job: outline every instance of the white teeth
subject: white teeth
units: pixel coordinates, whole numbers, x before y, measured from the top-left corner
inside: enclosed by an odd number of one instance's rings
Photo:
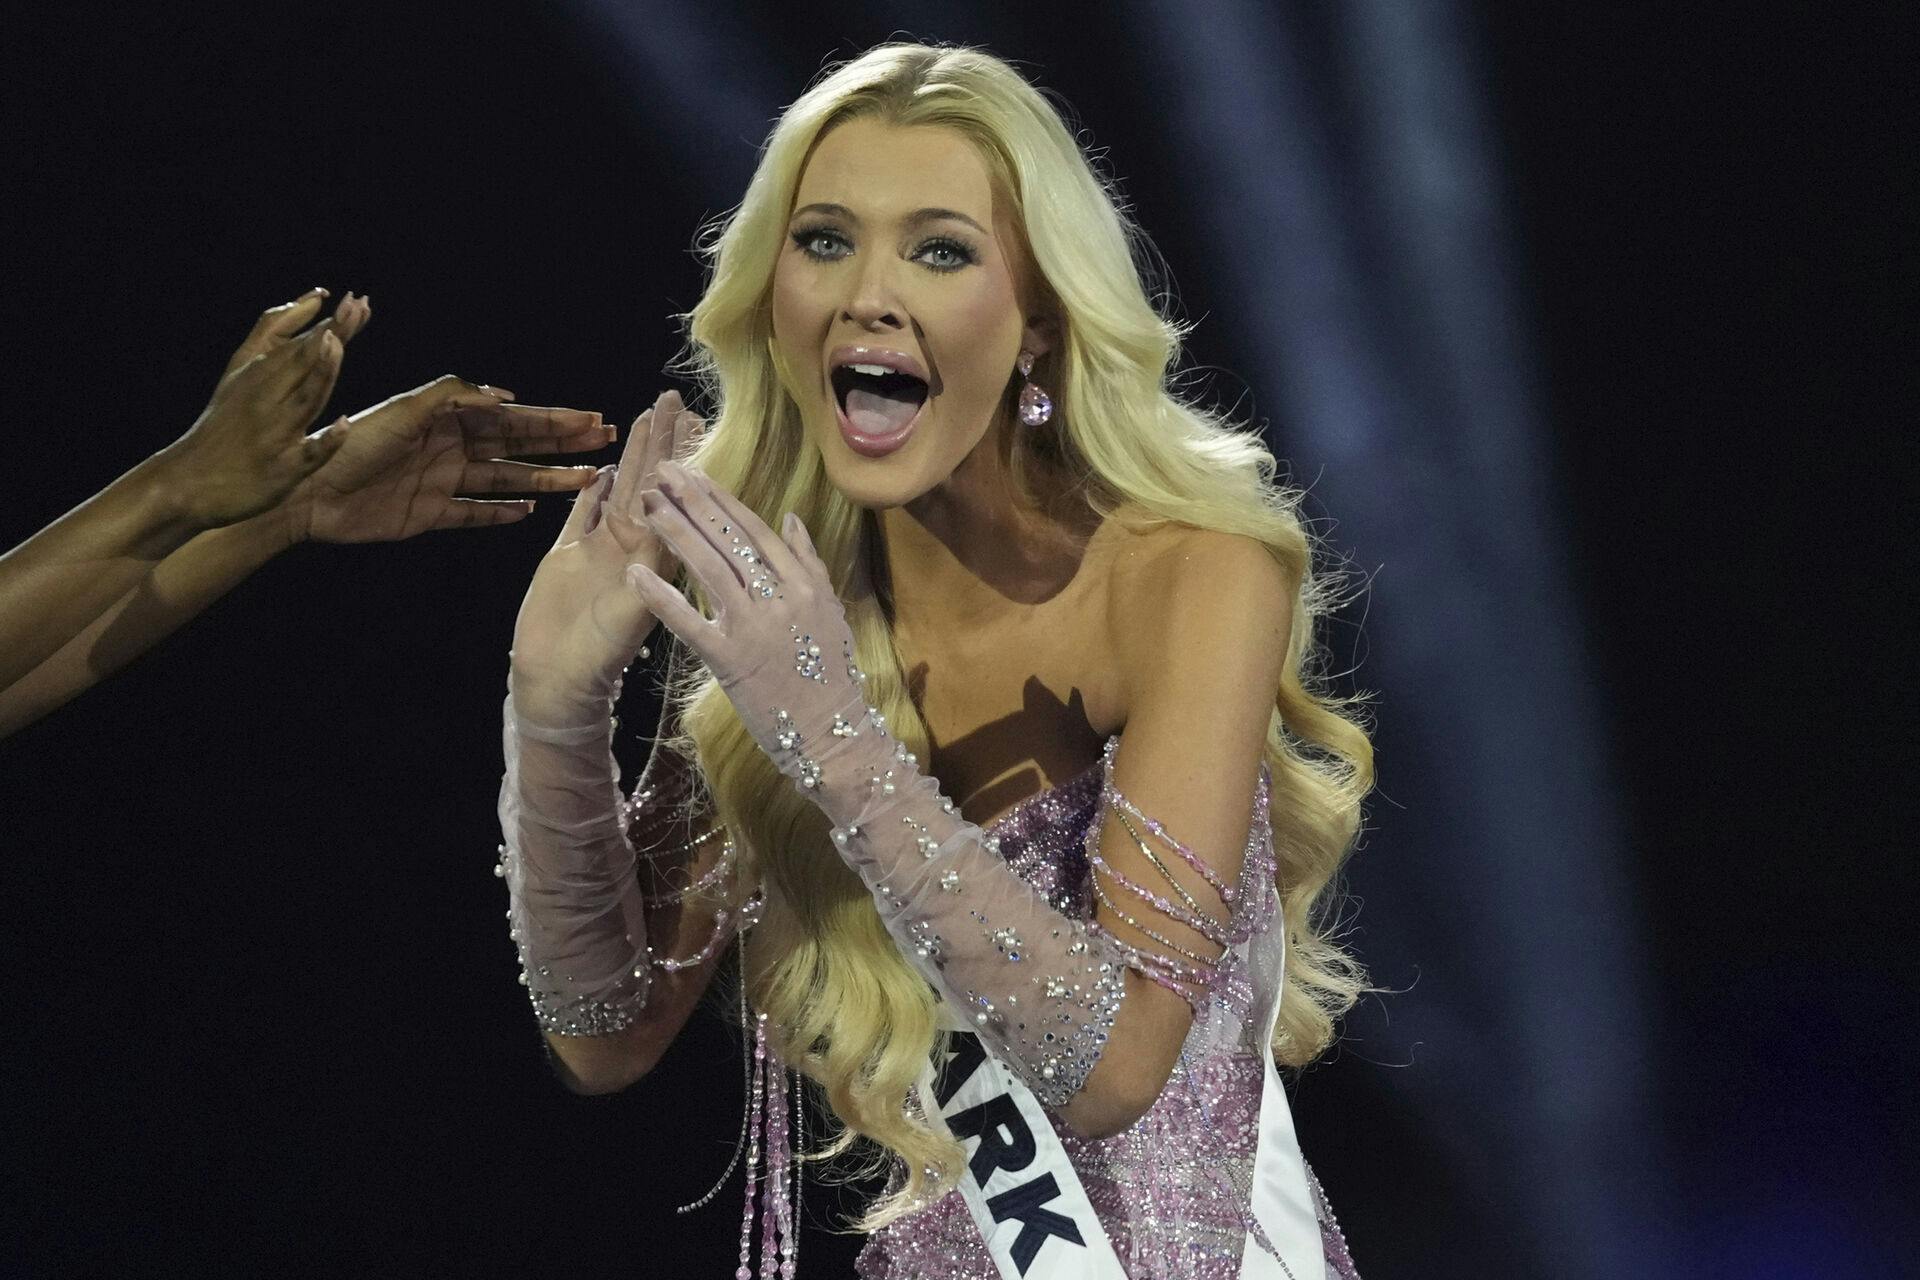
[[[862,375],[884,376],[895,371],[889,367],[871,364],[851,364],[844,366]]]

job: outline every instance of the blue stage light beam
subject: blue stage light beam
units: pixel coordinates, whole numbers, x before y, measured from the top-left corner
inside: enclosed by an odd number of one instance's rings
[[[1647,989],[1598,702],[1578,605],[1568,584],[1500,197],[1502,187],[1461,18],[1451,3],[1355,3],[1281,13],[1251,0],[1133,0],[1126,6],[1168,99],[1169,151],[1192,169],[1193,216],[1221,259],[1206,296],[1260,399],[1282,407],[1283,452],[1339,521],[1339,545],[1377,567],[1364,683],[1383,692],[1383,790],[1399,804],[1351,875],[1365,899],[1366,956],[1383,975],[1422,974],[1363,1052],[1412,1067],[1394,1078],[1456,1162],[1459,1183],[1480,1188],[1537,1259],[1562,1278],[1662,1274],[1665,1160],[1651,1121]]]
[[[794,85],[783,99],[777,89],[782,77],[756,53],[765,43],[743,12],[728,6],[627,2],[623,0],[572,0],[561,9],[594,65],[610,76],[639,124],[678,159],[678,167],[660,181],[693,189],[670,192],[668,199],[716,213],[739,201],[780,104],[799,95]]]

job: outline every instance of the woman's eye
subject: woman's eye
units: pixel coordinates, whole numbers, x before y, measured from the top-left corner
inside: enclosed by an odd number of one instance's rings
[[[848,247],[843,237],[832,230],[819,228],[795,231],[792,238],[797,247],[810,257],[821,260],[843,257]]]
[[[974,260],[974,255],[968,247],[956,241],[943,239],[926,242],[915,255],[931,268],[941,271],[952,271],[971,264]]]

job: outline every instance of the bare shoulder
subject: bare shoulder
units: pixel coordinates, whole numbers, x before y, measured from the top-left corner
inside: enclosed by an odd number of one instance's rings
[[[1106,622],[1132,703],[1155,694],[1182,698],[1199,690],[1187,687],[1198,683],[1246,686],[1247,681],[1277,691],[1292,623],[1294,590],[1270,549],[1252,537],[1185,525],[1166,523],[1143,529],[1118,528],[1112,534]]]
[[[1195,610],[1214,616],[1214,626],[1240,619],[1278,623],[1283,634],[1291,622],[1293,591],[1277,559],[1264,544],[1248,536],[1165,522],[1143,530],[1119,529],[1112,534],[1107,604],[1110,624],[1117,633],[1138,631],[1145,615],[1171,616]]]
[[[1288,593],[1283,572],[1271,551],[1256,539],[1243,535],[1164,521],[1143,529],[1120,527],[1114,531],[1111,551],[1113,580],[1118,592],[1173,590],[1190,583],[1218,582],[1224,574],[1227,582],[1250,591],[1263,591],[1285,597]]]

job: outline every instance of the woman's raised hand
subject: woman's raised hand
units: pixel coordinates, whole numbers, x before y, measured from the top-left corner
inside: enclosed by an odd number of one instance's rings
[[[706,424],[683,405],[678,392],[668,391],[633,423],[618,467],[605,468],[576,499],[572,513],[533,577],[516,622],[513,652],[513,686],[516,705],[523,717],[538,723],[571,725],[602,711],[620,673],[635,656],[654,625],[653,616],[627,582],[628,567],[638,565],[661,577],[672,576],[674,556],[643,520],[639,493],[655,484],[660,463],[688,455]]]
[[[686,566],[688,576],[703,589],[711,621],[652,566],[634,566],[627,578],[644,605],[699,658],[733,703],[741,721],[773,761],[824,807],[836,780],[864,785],[870,769],[835,769],[835,760],[860,756],[881,773],[889,767],[885,753],[896,745],[861,725],[884,731],[884,719],[868,706],[845,609],[802,521],[789,512],[776,534],[747,505],[696,469],[662,466],[656,488],[641,495],[646,524]],[[912,762],[902,746],[900,760]]]
[[[319,311],[326,293],[316,290],[265,312],[230,360],[206,408],[181,438],[155,455],[146,473],[181,523],[194,531],[236,523],[271,509],[332,456],[345,440],[337,425],[306,435],[328,400],[341,367],[344,345],[371,315],[366,301],[349,294],[332,317],[304,329]]]

